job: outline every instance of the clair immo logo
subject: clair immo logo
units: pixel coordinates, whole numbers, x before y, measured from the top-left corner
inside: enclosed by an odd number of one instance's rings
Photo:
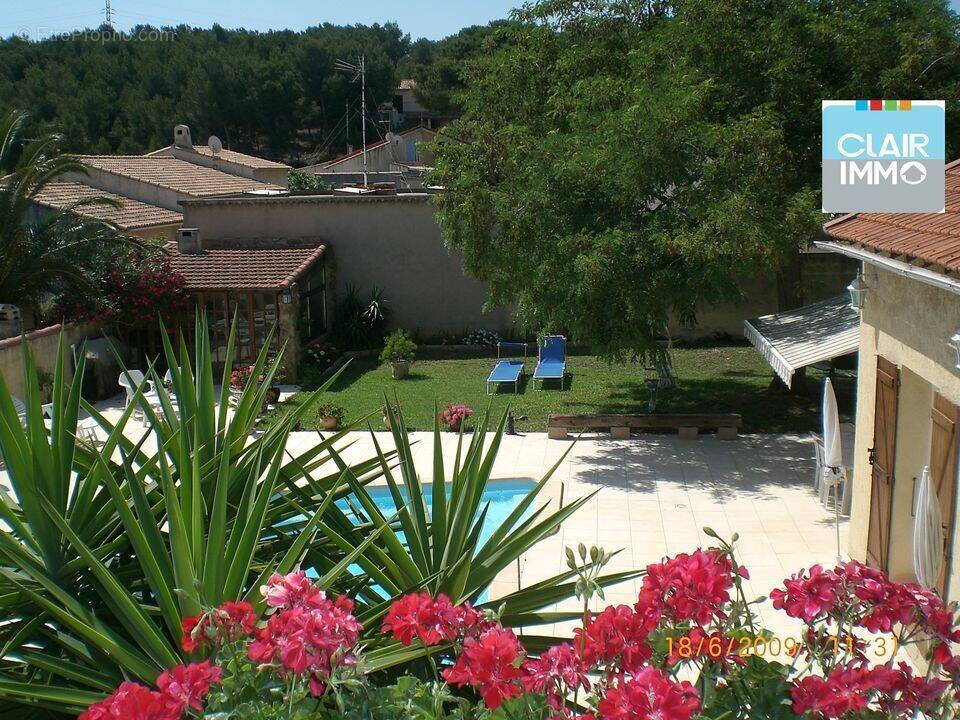
[[[846,101],[823,101],[822,106],[822,183],[824,212],[944,212],[944,165],[945,103],[941,101],[893,100],[850,100]]]

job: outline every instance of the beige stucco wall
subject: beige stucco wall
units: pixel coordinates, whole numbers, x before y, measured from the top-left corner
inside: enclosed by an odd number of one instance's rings
[[[946,341],[960,326],[960,295],[868,265],[863,271],[869,288],[862,315],[857,399],[854,480],[848,551],[855,558],[864,559],[866,553],[871,483],[871,468],[867,459],[873,440],[875,405],[876,359],[878,353],[901,368],[901,377],[895,455],[891,537],[890,574],[900,580],[913,579],[912,560],[912,508],[915,477],[929,457],[931,404],[933,392],[938,392],[952,402],[960,404],[960,372],[954,369],[955,353]],[[960,596],[960,524],[955,524],[954,553],[948,593],[952,600]]]
[[[354,284],[365,298],[375,286],[383,289],[391,311],[391,324],[428,336],[443,332],[458,333],[480,327],[504,333],[511,328],[511,318],[506,308],[483,313],[486,285],[462,275],[459,256],[445,248],[427,193],[414,193],[360,198],[331,196],[243,199],[184,203],[184,226],[198,228],[205,241],[319,238],[329,245],[327,264],[333,295],[340,296],[348,284]]]
[[[68,324],[65,326],[55,325],[30,332],[23,336],[0,340],[0,374],[12,395],[22,399],[24,395],[22,342],[25,337],[34,362],[39,372],[53,376],[62,332],[65,344],[64,369],[65,377],[69,380],[72,376],[72,367],[69,359],[70,345],[99,334],[99,327],[88,324]]]

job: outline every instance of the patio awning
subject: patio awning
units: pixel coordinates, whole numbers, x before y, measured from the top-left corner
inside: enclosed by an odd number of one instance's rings
[[[857,351],[859,339],[859,314],[850,306],[848,296],[843,295],[792,310],[744,321],[744,335],[757,349],[787,386],[791,386],[793,374],[797,369]]]

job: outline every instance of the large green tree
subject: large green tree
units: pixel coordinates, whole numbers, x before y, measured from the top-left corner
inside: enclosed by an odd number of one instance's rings
[[[433,181],[448,189],[437,197],[438,215],[448,244],[463,252],[465,270],[490,283],[490,303],[516,305],[519,319],[531,329],[562,330],[612,355],[659,353],[658,339],[672,316],[692,321],[699,306],[739,296],[738,278],[785,267],[819,224],[819,111],[821,99],[853,97],[954,97],[958,75],[956,18],[942,1],[898,0],[816,2],[812,0],[691,0],[657,3],[638,0],[551,0],[530,5],[486,41],[485,49],[470,66],[462,99],[466,113],[440,135]]]

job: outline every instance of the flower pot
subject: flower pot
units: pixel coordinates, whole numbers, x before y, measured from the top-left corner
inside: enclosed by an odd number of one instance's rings
[[[333,430],[338,427],[339,421],[337,417],[332,417],[320,416],[320,425],[321,429],[328,430]]]
[[[393,380],[406,379],[409,375],[410,362],[406,361],[391,362]]]
[[[450,431],[455,433],[459,433],[461,429],[461,424],[462,423],[458,422],[456,423],[452,423],[448,426]]]

